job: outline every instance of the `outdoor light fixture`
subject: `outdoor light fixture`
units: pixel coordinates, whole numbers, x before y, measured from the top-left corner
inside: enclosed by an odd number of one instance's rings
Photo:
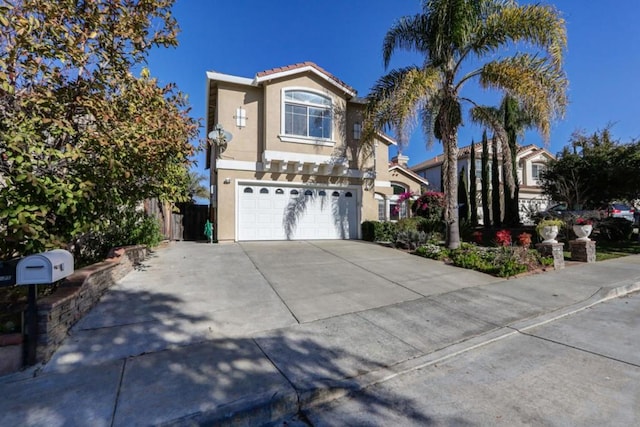
[[[240,107],[236,109],[236,114],[234,117],[236,120],[236,126],[241,129],[246,126],[246,119],[247,121],[246,110],[242,107]]]

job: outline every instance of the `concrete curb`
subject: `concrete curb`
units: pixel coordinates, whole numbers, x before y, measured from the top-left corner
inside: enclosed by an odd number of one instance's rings
[[[603,287],[588,299],[533,318],[515,322],[507,326],[497,328],[488,332],[454,344],[422,356],[400,362],[391,366],[366,373],[360,376],[348,379],[320,382],[311,388],[298,391],[299,411],[325,403],[389,380],[406,373],[432,366],[464,353],[509,337],[582,311],[605,301],[640,291],[640,278],[635,282],[629,283],[629,281],[621,282],[619,286]]]
[[[280,420],[297,413],[300,409],[297,392],[292,389],[284,393],[277,391],[239,400],[227,405],[209,411],[190,414],[158,425],[164,427],[201,426],[218,426],[222,425],[245,426],[265,425],[264,420]]]

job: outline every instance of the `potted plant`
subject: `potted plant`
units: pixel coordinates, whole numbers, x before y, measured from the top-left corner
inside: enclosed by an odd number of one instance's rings
[[[587,237],[591,234],[593,227],[593,222],[591,219],[580,217],[578,217],[575,221],[574,225],[572,227],[573,231],[577,237],[577,241],[590,241],[589,237]]]
[[[559,219],[545,219],[540,221],[536,227],[536,230],[539,236],[543,239],[543,243],[558,243],[556,238],[559,232],[560,227],[564,225],[563,221]]]

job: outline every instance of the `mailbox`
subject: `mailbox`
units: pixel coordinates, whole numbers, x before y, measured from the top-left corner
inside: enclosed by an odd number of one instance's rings
[[[14,259],[7,261],[0,261],[0,287],[13,286],[16,282],[16,267],[19,259]]]
[[[37,254],[31,255],[21,259],[18,263],[16,269],[16,285],[45,284],[51,284],[68,276],[74,272],[74,262],[73,257],[70,252],[62,249],[57,249]]]

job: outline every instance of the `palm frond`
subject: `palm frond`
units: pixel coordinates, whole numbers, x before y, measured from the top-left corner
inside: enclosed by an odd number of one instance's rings
[[[519,101],[523,109],[528,112],[543,136],[548,139],[550,131],[550,124],[553,119],[563,116],[567,105],[566,90],[568,83],[565,73],[559,68],[550,63],[546,58],[540,58],[534,55],[520,54],[513,57],[490,62],[484,65],[480,74],[480,84],[485,88],[501,89]]]
[[[511,5],[501,8],[488,16],[475,35],[475,39],[471,43],[472,50],[480,56],[511,43],[523,42],[545,50],[553,65],[559,68],[562,64],[564,52],[567,44],[567,38],[565,22],[558,11],[553,6],[536,4],[523,6]]]
[[[401,143],[403,142],[403,136],[407,134],[415,124],[416,114],[427,105],[427,100],[434,97],[437,92],[440,77],[436,69],[430,68],[423,69],[414,66],[392,71],[379,79],[371,90],[365,114],[365,120],[363,132],[365,139],[373,136],[375,132],[387,129],[393,129],[397,133]]]
[[[426,37],[427,32],[427,17],[420,14],[412,16],[406,16],[399,19],[388,31],[385,36],[383,43],[383,58],[385,69],[388,65],[394,52],[399,49],[411,52],[419,52],[429,56],[429,50]]]

